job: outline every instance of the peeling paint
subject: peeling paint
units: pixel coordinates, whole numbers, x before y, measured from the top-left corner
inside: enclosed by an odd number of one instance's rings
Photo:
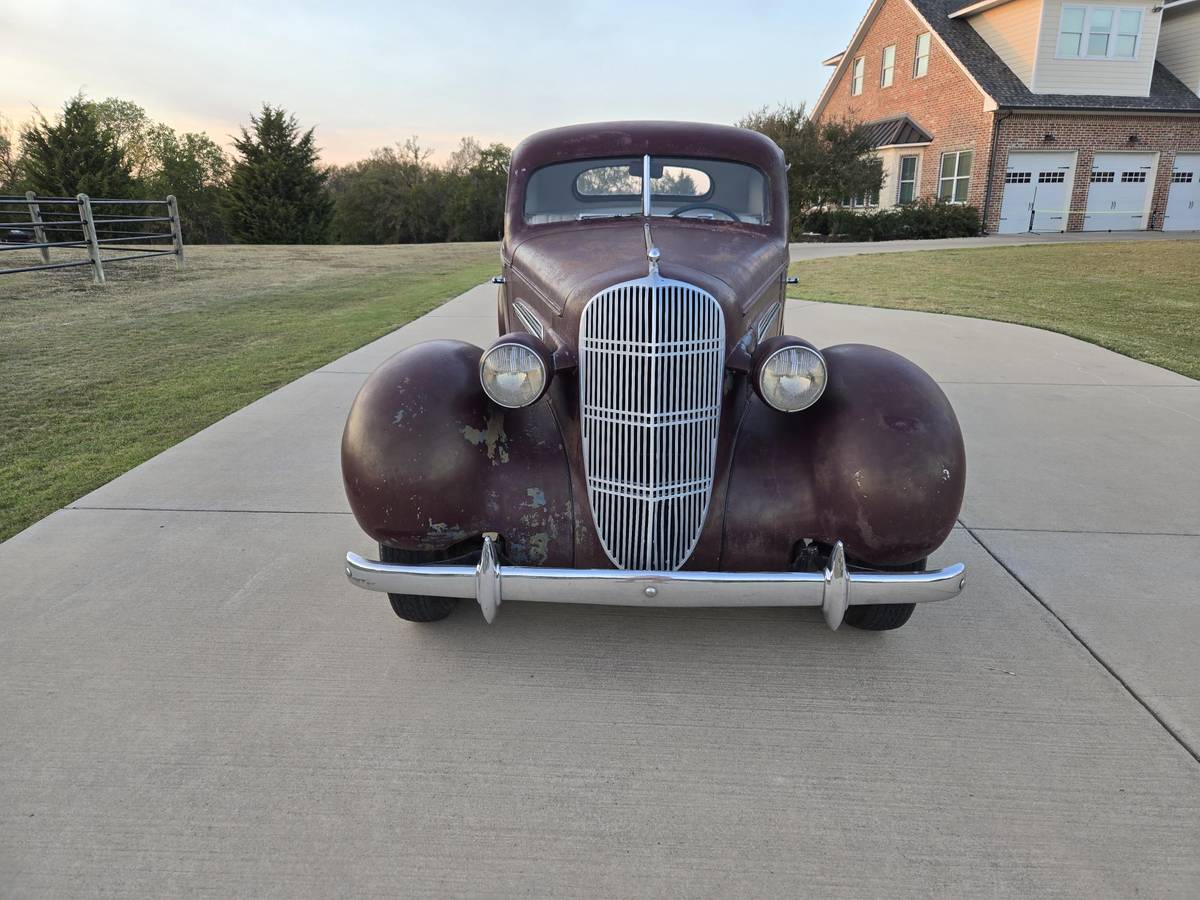
[[[530,561],[537,563],[543,562],[547,559],[550,537],[545,531],[531,535],[529,540],[530,544],[529,555]]]
[[[546,504],[545,494],[540,488],[532,487],[526,489],[526,494],[530,499],[532,507],[544,507]]]
[[[509,455],[507,447],[508,438],[504,426],[504,414],[497,410],[492,410],[488,416],[485,430],[480,430],[467,425],[462,428],[462,433],[466,440],[475,446],[486,445],[487,455],[494,466],[509,462]]]
[[[400,425],[404,418],[406,413],[404,409],[398,409],[394,414],[392,421],[394,425]]]
[[[453,542],[457,542],[465,539],[467,535],[463,529],[457,526],[450,526],[446,523],[435,523],[431,518],[427,520],[428,524],[428,531],[426,536],[429,540],[440,542],[446,540]]]

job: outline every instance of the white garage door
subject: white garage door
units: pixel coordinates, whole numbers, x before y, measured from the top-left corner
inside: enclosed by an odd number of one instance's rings
[[[1021,152],[1009,154],[1006,166],[1004,188],[998,229],[998,233],[1049,232],[1065,232],[1071,187],[1073,182],[1074,152],[1045,153]]]
[[[1200,230],[1200,154],[1179,154],[1175,159],[1163,226],[1163,230]]]
[[[1112,231],[1139,230],[1146,227],[1149,192],[1153,179],[1154,153],[1096,153],[1094,159],[1083,226],[1084,231]]]

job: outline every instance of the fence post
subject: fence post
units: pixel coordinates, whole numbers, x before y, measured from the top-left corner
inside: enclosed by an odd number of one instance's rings
[[[36,193],[28,190],[25,195],[36,241],[43,244],[47,243],[45,231],[40,211],[40,207],[36,202]],[[44,246],[40,248],[40,253],[44,263],[49,263],[49,248]]]
[[[105,279],[90,200],[87,194],[79,193],[76,198],[80,208],[80,216],[85,238],[88,243],[88,251],[93,267],[94,284],[105,285]]]
[[[174,251],[176,267],[177,269],[181,267],[183,262],[183,246],[179,214],[177,200],[174,194],[166,197],[169,215],[171,220],[171,227],[174,245]]]

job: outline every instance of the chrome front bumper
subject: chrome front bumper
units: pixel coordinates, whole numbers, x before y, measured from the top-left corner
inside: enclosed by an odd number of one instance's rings
[[[479,565],[402,565],[368,560],[352,552],[346,556],[346,573],[351,582],[364,589],[392,593],[477,599],[487,623],[493,621],[502,600],[661,607],[820,607],[830,628],[837,630],[849,605],[931,602],[950,599],[960,594],[965,582],[965,567],[960,563],[939,570],[923,572],[848,572],[842,542],[835,544],[828,567],[821,573],[787,572],[730,572],[590,570],[500,565],[493,540],[485,536]]]

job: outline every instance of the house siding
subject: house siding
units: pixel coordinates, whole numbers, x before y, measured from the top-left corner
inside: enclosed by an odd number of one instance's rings
[[[1149,228],[1161,228],[1176,153],[1200,152],[1200,124],[1195,117],[1134,116],[1128,115],[1081,115],[1057,113],[1053,114],[1019,114],[1002,120],[997,138],[992,178],[992,199],[984,224],[984,231],[995,232],[998,226],[1006,160],[1010,152],[1025,150],[1048,151],[1078,151],[1067,229],[1076,231],[1082,227],[1090,181],[1089,177],[1095,153],[1110,151],[1135,151],[1157,153],[1157,165],[1151,195]],[[1136,144],[1130,143],[1129,138],[1135,134],[1139,137]],[[1053,135],[1054,141],[1046,142],[1045,135]]]
[[[1200,3],[1177,9],[1164,10],[1159,42],[1158,59],[1193,91],[1200,93]]]
[[[1063,5],[1089,5],[1081,0],[1045,0],[1041,24],[1035,72],[1031,89],[1037,93],[1121,96],[1148,96],[1158,40],[1161,14],[1150,11],[1157,5],[1156,0],[1116,0],[1095,4],[1142,9],[1142,30],[1135,60],[1098,59],[1057,59],[1057,43]]]
[[[970,18],[969,23],[988,43],[1000,57],[1027,86],[1032,85],[1038,46],[1038,38],[1043,6],[1042,0],[1017,0],[986,11]]]
[[[935,138],[931,145],[911,151],[920,157],[918,195],[931,198],[937,195],[941,153],[960,150],[974,150],[971,183],[967,202],[981,207],[984,197],[987,148],[992,115],[984,109],[984,96],[940,42],[935,32],[931,33],[929,71],[923,78],[913,79],[916,36],[930,30],[905,0],[885,0],[863,37],[860,46],[848,52],[847,58],[865,57],[864,90],[858,97],[850,94],[851,66],[847,65],[831,85],[819,119],[827,121],[845,118],[864,122],[906,113]],[[895,78],[892,87],[880,88],[879,81],[883,47],[896,44]],[[895,191],[895,183],[889,179],[882,192]]]

